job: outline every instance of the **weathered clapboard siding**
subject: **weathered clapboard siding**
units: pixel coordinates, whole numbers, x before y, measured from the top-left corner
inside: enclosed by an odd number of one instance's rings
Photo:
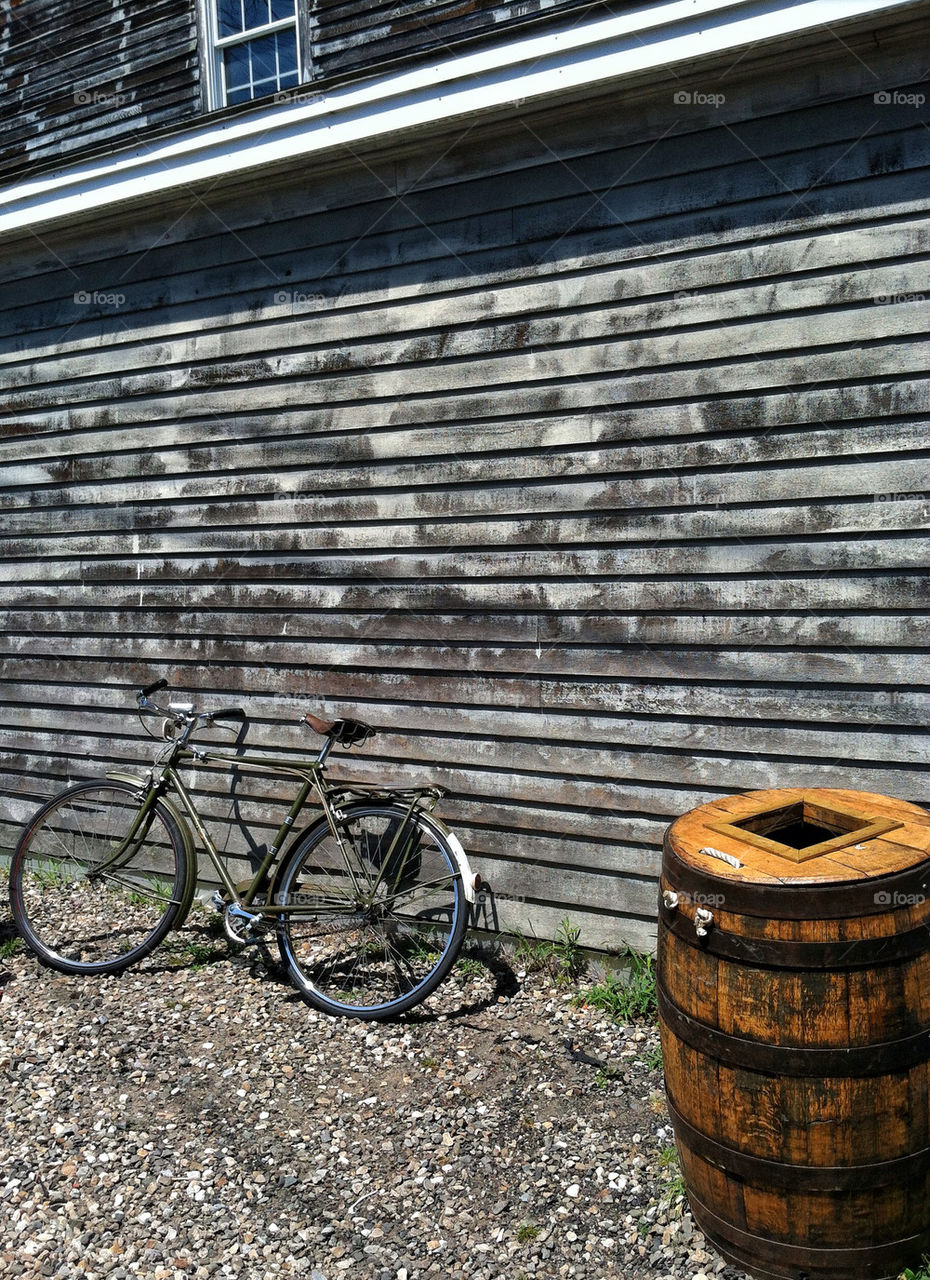
[[[146,755],[125,690],[161,673],[206,703],[244,701],[251,716],[248,741],[298,748],[310,738],[292,723],[307,704],[359,715],[382,728],[370,751],[338,766],[358,778],[438,779],[454,791],[442,806],[498,895],[499,922],[551,933],[569,913],[590,945],[649,944],[663,825],[685,809],[738,788],[843,784],[926,800],[930,488],[929,307],[923,286],[930,247],[926,111],[875,104],[875,85],[919,85],[921,44],[887,29],[881,54],[870,44],[839,46],[788,85],[763,63],[728,77],[725,108],[681,113],[670,91],[540,116],[480,137],[442,138],[395,157],[376,154],[233,196],[217,190],[179,219],[128,220],[94,236],[49,235],[0,259],[0,286],[11,299],[1,343],[5,573],[0,589],[4,833],[62,779],[87,772],[93,755],[125,768]],[[262,778],[242,787],[265,839],[276,787]],[[217,777],[200,770],[202,802],[222,828],[230,809]]]
[[[5,89],[0,104],[0,182],[17,176],[27,164],[62,162],[91,149],[128,143],[149,129],[191,119],[200,109],[199,67],[196,37],[196,0],[159,0],[144,4],[124,4],[116,0],[85,0],[81,3],[46,0],[24,0],[4,8],[5,22],[0,32],[0,55]]]
[[[395,0],[316,0],[310,9],[311,57],[316,74],[322,77],[344,76],[410,57],[450,53],[462,45],[528,25],[538,27],[541,21],[562,17],[567,12],[581,7],[594,13],[617,12],[638,6],[639,0],[624,0],[610,5],[581,0],[522,0],[516,4],[492,0],[405,0],[398,4]]]
[[[198,0],[156,0],[152,3],[122,3],[118,0],[19,0],[5,7],[0,35],[0,60],[4,73],[4,92],[0,107],[0,182],[20,179],[37,166],[48,167],[130,143],[154,130],[192,122],[202,113],[201,68],[208,51],[198,49]],[[305,34],[304,80],[324,88],[403,63],[442,56],[527,28],[552,27],[578,12],[618,11],[601,0],[522,0],[518,5],[492,0],[410,1],[406,3],[327,3],[323,0],[298,0],[300,24]],[[640,0],[624,0],[621,8],[636,7]]]

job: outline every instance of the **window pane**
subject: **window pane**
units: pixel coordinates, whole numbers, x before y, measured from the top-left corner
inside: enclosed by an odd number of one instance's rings
[[[218,0],[217,9],[219,36],[224,37],[242,31],[241,7],[240,0]]]
[[[251,91],[249,87],[227,91],[226,99],[227,105],[235,105],[242,102],[248,102],[251,98]]]
[[[296,76],[297,68],[297,53],[296,32],[292,30],[287,30],[276,33],[279,73],[282,81],[292,73]]]
[[[295,16],[295,0],[271,0],[271,10],[272,20],[277,20]]]
[[[249,45],[252,52],[252,79],[257,82],[269,79],[276,82],[277,77],[276,58],[276,35],[271,35],[250,41]]]
[[[250,97],[249,44],[245,43],[231,46],[224,51],[224,60],[226,75],[227,99],[229,103],[233,101],[232,95],[233,91],[245,88],[245,98]],[[238,96],[235,101],[245,100]]]
[[[249,29],[267,24],[269,20],[269,11],[268,0],[244,0],[243,6],[245,21],[245,29]]]

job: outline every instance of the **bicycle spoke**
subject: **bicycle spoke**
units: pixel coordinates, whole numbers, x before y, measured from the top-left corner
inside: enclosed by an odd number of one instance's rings
[[[341,826],[344,854],[328,831],[322,831],[294,851],[282,877],[286,905],[293,900],[296,910],[284,913],[279,928],[279,946],[304,998],[323,1009],[363,1017],[383,1017],[419,1002],[437,985],[453,961],[465,928],[464,897],[457,866],[446,847],[417,816],[382,804],[358,809]],[[308,902],[307,884],[346,879],[345,856],[360,860],[354,882],[362,887],[353,899],[354,911],[334,917],[324,891],[317,902]]]
[[[170,927],[182,906],[183,890],[188,884],[184,844],[171,819],[153,807],[130,842],[114,859],[114,848],[125,840],[118,833],[131,831],[141,807],[137,788],[116,782],[77,785],[46,806],[17,848],[11,869],[11,901],[18,927],[42,960],[67,972],[115,972],[150,951]]]

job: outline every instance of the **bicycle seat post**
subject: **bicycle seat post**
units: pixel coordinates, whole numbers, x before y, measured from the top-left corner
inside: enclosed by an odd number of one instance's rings
[[[324,764],[334,744],[333,739],[327,738],[322,747],[317,757],[317,763],[320,767]]]

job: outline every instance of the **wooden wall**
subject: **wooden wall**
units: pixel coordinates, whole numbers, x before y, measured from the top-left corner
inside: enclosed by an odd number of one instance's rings
[[[0,183],[17,181],[37,169],[56,168],[88,156],[131,146],[154,132],[197,123],[202,111],[198,15],[198,0],[18,0],[0,10],[0,68],[3,78],[0,99]],[[521,29],[564,22],[568,11],[605,11],[604,0],[527,0],[517,7],[495,0],[378,2],[298,0],[304,44],[305,82],[325,87],[413,60],[446,57],[462,48]],[[620,8],[636,7],[640,0],[620,0]],[[238,116],[244,108],[236,106],[223,113]]]
[[[641,7],[641,0],[616,0],[611,4],[588,0],[524,0],[518,6],[496,0],[365,0],[316,0],[310,6],[310,53],[313,79],[343,78],[370,71],[374,67],[425,56],[445,57],[460,50],[462,45],[500,36],[522,34],[543,24],[549,27],[572,11],[583,9],[589,18]]]
[[[196,0],[152,0],[146,3],[123,3],[119,0],[22,0],[4,7],[0,25],[0,61],[4,89],[0,99],[0,183],[17,175],[25,166],[52,163],[59,167],[79,154],[105,146],[130,145],[143,132],[194,117],[200,106]]]
[[[712,797],[759,787],[838,784],[927,801],[927,658],[929,134],[921,91],[923,41],[886,30],[883,44],[831,41],[819,61],[742,70],[544,116],[524,117],[341,163],[227,195],[218,189],[156,218],[141,211],[105,232],[6,246],[0,259],[4,580],[0,589],[0,808],[8,834],[39,799],[101,758],[117,766],[146,757],[127,689],[162,675],[208,705],[241,700],[252,715],[248,742],[305,742],[289,722],[304,707],[368,719],[381,735],[347,766],[360,778],[440,779],[456,793],[442,807],[496,892],[500,922],[550,935],[569,914],[592,946],[651,943],[662,832],[669,819]],[[198,780],[216,816],[224,810],[203,773]],[[876,103],[876,83],[900,101]]]

